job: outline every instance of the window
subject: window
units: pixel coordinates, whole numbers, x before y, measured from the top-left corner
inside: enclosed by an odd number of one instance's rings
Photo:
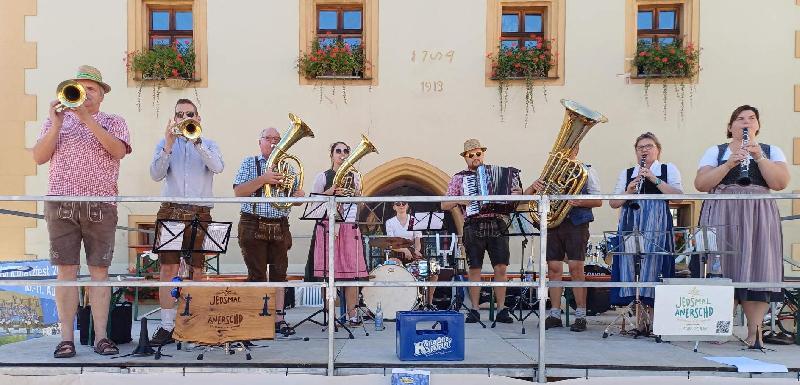
[[[378,85],[377,73],[378,53],[378,14],[379,0],[300,0],[300,37],[299,42],[301,55],[312,55],[314,44],[318,41],[322,49],[331,49],[333,45],[341,43],[354,50],[361,49],[359,59],[365,63],[363,71],[354,71],[353,77],[347,77],[343,81],[339,75],[333,75],[340,78],[333,79],[326,76],[309,79],[302,74],[298,75],[300,85],[312,85],[341,84],[342,80],[346,85]]]
[[[538,41],[544,40],[545,36],[543,23],[544,15],[544,10],[535,8],[523,8],[505,7],[502,12],[500,48],[515,48],[523,45],[527,48],[536,47]]]
[[[671,44],[681,39],[680,22],[680,8],[674,5],[654,6],[640,6],[637,12],[637,41],[641,43],[650,44]]]
[[[626,0],[625,35],[625,72],[631,74],[630,84],[642,84],[646,83],[645,76],[639,75],[639,68],[634,68],[634,60],[637,53],[637,47],[641,44],[666,45],[680,41],[685,48],[690,42],[694,47],[700,47],[699,34],[699,0]],[[678,83],[683,82],[684,78],[665,78],[660,81],[667,83]],[[690,78],[692,83],[698,82],[699,76],[696,74]]]
[[[128,51],[143,51],[159,46],[167,46],[177,42],[179,47],[193,44],[195,52],[195,78],[194,87],[208,87],[207,30],[207,0],[128,0]],[[139,83],[131,75],[128,79],[128,87],[138,87]]]
[[[322,46],[329,46],[340,40],[352,47],[356,47],[361,45],[363,40],[363,9],[359,6],[328,6],[320,5],[317,9],[317,36]]]
[[[168,8],[162,9],[153,7],[149,9],[149,31],[148,36],[149,48],[160,46],[170,46],[176,43],[180,46],[187,46],[193,42],[193,14],[191,8]]]
[[[497,86],[497,80],[492,79],[492,57],[496,57],[500,49],[515,49],[520,47],[531,48],[544,41],[552,41],[550,48],[554,55],[554,63],[544,78],[536,80],[537,84],[552,85],[564,85],[564,49],[563,38],[565,34],[565,0],[487,0],[486,65],[486,86]],[[525,79],[510,79],[511,84],[525,84]]]

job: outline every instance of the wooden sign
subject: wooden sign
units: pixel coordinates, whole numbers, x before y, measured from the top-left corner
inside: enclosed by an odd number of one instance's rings
[[[186,287],[181,289],[181,296],[177,305],[177,314],[173,337],[179,341],[214,345],[237,341],[268,339],[274,338],[275,306],[274,302],[275,288],[260,288]]]

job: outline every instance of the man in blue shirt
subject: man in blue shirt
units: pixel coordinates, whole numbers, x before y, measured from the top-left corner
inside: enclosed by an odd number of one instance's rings
[[[162,188],[162,197],[193,197],[200,198],[213,197],[212,187],[214,175],[223,172],[224,165],[221,153],[216,143],[208,138],[189,139],[175,132],[175,128],[185,119],[193,119],[200,123],[201,119],[194,103],[187,99],[179,99],[176,104],[174,117],[168,122],[165,132],[165,138],[160,141],[156,147],[150,169],[151,178],[155,181],[164,181]],[[151,339],[152,345],[162,345],[174,342],[172,335],[176,316],[175,301],[171,296],[169,287],[159,287],[159,300],[161,308],[161,324]],[[196,217],[201,221],[211,221],[210,210],[214,205],[209,203],[183,204],[163,202],[158,212],[157,219],[190,221]],[[176,251],[159,253],[160,271],[160,281],[169,282],[178,274],[181,253]],[[201,249],[205,234],[198,230],[193,247],[191,245],[191,232],[187,222],[182,248]],[[202,275],[206,256],[202,253],[191,253],[190,262],[196,275]]]
[[[248,272],[248,282],[285,282],[287,278],[288,258],[287,253],[292,245],[292,236],[289,230],[288,216],[291,208],[278,208],[270,203],[242,203],[238,232],[238,240]],[[274,185],[281,184],[283,175],[267,167],[267,160],[275,147],[282,139],[276,128],[268,128],[261,131],[259,141],[260,155],[245,157],[238,171],[233,185],[235,197],[264,196],[263,188],[267,184]],[[276,332],[286,335],[294,334],[294,332],[284,319],[283,313],[284,303],[284,288],[278,288],[275,295],[276,317]],[[293,197],[302,197],[306,194],[298,187],[298,180],[295,180]]]

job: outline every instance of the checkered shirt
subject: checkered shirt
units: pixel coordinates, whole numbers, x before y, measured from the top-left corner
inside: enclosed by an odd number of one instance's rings
[[[269,203],[244,203],[240,206],[242,212],[256,215],[267,218],[275,218],[288,217],[291,209],[278,209]],[[257,172],[256,164],[252,155],[244,159],[236,175],[234,182],[234,186],[250,181],[260,176]],[[261,175],[267,170],[266,159],[263,155],[256,156],[261,166]],[[263,196],[263,190],[258,190],[252,196]],[[295,189],[296,189],[299,181],[295,180]],[[253,206],[255,206],[255,213],[253,210]],[[292,172],[295,170],[290,168]],[[261,193],[261,195],[255,194]]]
[[[87,127],[73,112],[67,111],[64,116],[55,150],[50,160],[48,195],[67,196],[118,196],[118,183],[120,160],[114,159]],[[101,127],[126,144],[126,153],[132,152],[127,124],[123,118],[117,115],[98,112],[92,116]],[[49,118],[44,122],[37,140],[41,140],[53,125]]]

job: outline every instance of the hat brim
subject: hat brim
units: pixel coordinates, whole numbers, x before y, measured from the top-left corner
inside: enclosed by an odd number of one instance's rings
[[[110,93],[111,89],[111,86],[106,83],[98,81],[92,79],[84,78],[73,78],[72,80],[78,81],[79,80],[87,80],[92,81],[100,85],[103,89],[105,93]]]
[[[462,157],[469,152],[475,150],[475,149],[479,149],[485,152],[487,149],[487,147],[476,147],[462,152],[461,154],[460,152],[460,156],[462,156]]]

